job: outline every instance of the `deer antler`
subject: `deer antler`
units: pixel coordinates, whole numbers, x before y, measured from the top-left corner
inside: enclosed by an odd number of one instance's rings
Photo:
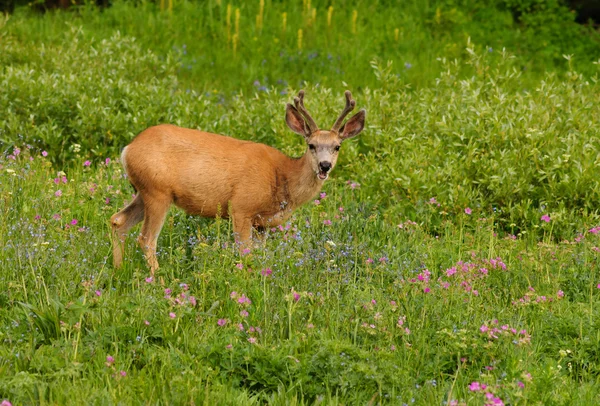
[[[331,131],[338,132],[342,126],[342,124],[346,116],[354,109],[356,102],[352,98],[351,92],[347,89],[345,92],[346,101],[346,105],[344,109],[332,127]]]
[[[302,89],[298,95],[298,96],[294,98],[294,103],[297,110],[303,115],[308,126],[311,134],[312,134],[319,130],[319,128],[315,122],[306,109],[303,102],[304,95],[304,91]]]

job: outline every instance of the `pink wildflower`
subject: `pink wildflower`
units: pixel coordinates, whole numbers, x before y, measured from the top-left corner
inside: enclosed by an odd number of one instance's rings
[[[47,150],[46,152],[45,150],[41,152],[42,156],[45,157],[48,155]]]
[[[86,160],[83,165],[85,166],[83,167],[88,167],[92,164],[91,163],[89,160]]]
[[[248,337],[248,342],[252,344],[255,344],[257,341],[258,340],[254,337],[250,337],[249,339]]]
[[[62,192],[61,190],[57,190],[54,194],[56,197],[60,197],[62,196]]]
[[[323,224],[328,226],[332,225],[332,221],[328,219],[327,219],[323,221]]]
[[[272,270],[270,268],[266,268],[261,271],[261,275],[266,276],[270,276],[272,274]]]
[[[485,389],[487,385],[483,384],[478,383],[480,382],[475,381],[468,386],[469,390],[474,391],[480,391]]]
[[[550,223],[551,219],[549,215],[545,214],[546,215],[541,216],[540,220],[541,220],[548,223],[549,221]]]
[[[169,317],[173,319],[176,318],[176,313],[172,312],[170,312],[169,315]]]
[[[472,213],[472,209],[468,207],[467,206],[464,210],[464,211],[467,215],[471,215]]]
[[[218,326],[222,326],[221,327],[226,325],[227,321],[226,319],[219,319],[217,322]]]

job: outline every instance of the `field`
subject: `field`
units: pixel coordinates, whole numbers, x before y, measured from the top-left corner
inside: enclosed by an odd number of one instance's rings
[[[406,2],[403,8],[381,3],[284,2],[227,3],[215,2],[118,2],[103,10],[88,5],[42,14],[22,9],[0,20],[0,210],[0,392],[1,404],[263,404],[286,405],[388,404],[591,405],[600,403],[600,83],[600,43],[595,30],[576,25],[559,6],[546,14],[532,12],[516,22],[510,9],[477,2]],[[231,221],[199,219],[172,208],[159,241],[159,271],[152,277],[131,231],[123,269],[113,269],[108,219],[134,197],[118,159],[120,149],[145,127],[166,122],[269,144],[292,156],[300,156],[307,146],[284,125],[284,106],[303,87],[308,108],[325,129],[343,108],[343,91],[350,88],[359,107],[367,110],[367,126],[358,139],[344,142],[337,167],[319,195],[297,211],[287,225],[271,230],[265,245],[241,256],[233,243]]]

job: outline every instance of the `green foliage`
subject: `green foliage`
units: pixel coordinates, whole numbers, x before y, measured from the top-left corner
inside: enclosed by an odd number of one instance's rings
[[[538,226],[539,236],[546,232],[559,239],[593,225],[583,218],[596,219],[600,195],[600,183],[596,170],[600,161],[600,134],[596,124],[600,119],[600,92],[597,75],[590,79],[570,69],[563,75],[550,73],[531,87],[526,87],[509,53],[480,49],[467,40],[465,62],[442,60],[443,72],[433,86],[411,91],[393,72],[393,63],[370,62],[379,86],[355,94],[360,106],[368,110],[367,129],[358,142],[348,142],[342,153],[339,172],[363,185],[364,196],[371,196],[385,212],[402,213],[419,223],[426,218],[431,232],[437,232],[445,214],[459,214],[466,207],[494,210],[496,221],[512,234]],[[288,88],[283,93],[268,88],[251,96],[241,92],[227,102],[218,94],[203,94],[179,88],[176,73],[178,64],[173,56],[163,59],[148,51],[143,51],[137,42],[118,34],[107,40],[84,41],[82,29],[73,28],[55,45],[33,47],[23,54],[21,42],[9,35],[1,46],[5,68],[0,74],[0,108],[8,113],[0,128],[0,138],[8,145],[25,142],[53,152],[54,163],[68,162],[79,152],[90,159],[113,157],[139,132],[152,125],[166,122],[270,144],[296,157],[303,151],[301,140],[286,129],[283,118],[283,107],[297,90]],[[341,107],[341,91],[320,87],[308,87],[307,104],[323,128],[331,123]],[[548,214],[559,225],[551,230],[541,227],[543,214]],[[444,207],[430,211],[429,199],[436,198]]]
[[[0,158],[0,208],[5,215],[0,227],[0,239],[5,242],[0,250],[0,340],[0,398],[14,402],[71,404],[83,394],[90,403],[327,404],[401,403],[437,404],[451,399],[474,404],[485,400],[484,392],[467,389],[472,382],[481,382],[506,403],[561,403],[566,399],[597,400],[599,292],[600,271],[597,262],[600,227],[581,236],[571,235],[567,244],[541,243],[523,234],[520,238],[504,237],[491,210],[477,209],[441,223],[439,236],[431,236],[424,227],[391,213],[384,217],[363,186],[347,185],[338,172],[327,184],[319,203],[300,208],[289,224],[271,232],[265,246],[240,257],[232,242],[229,222],[199,220],[172,209],[159,240],[160,271],[151,279],[132,232],[126,247],[124,269],[112,269],[106,220],[129,200],[131,191],[118,162],[94,159],[90,166],[84,165],[86,157],[77,152],[60,174],[36,148],[24,147]],[[430,202],[422,215],[434,216],[441,208]]]

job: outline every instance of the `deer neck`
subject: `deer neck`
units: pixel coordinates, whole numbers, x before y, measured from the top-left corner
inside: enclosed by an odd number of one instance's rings
[[[309,152],[307,151],[302,157],[295,159],[290,158],[289,165],[288,179],[290,196],[294,207],[297,207],[312,199],[321,189],[324,181],[318,179],[310,162]]]

